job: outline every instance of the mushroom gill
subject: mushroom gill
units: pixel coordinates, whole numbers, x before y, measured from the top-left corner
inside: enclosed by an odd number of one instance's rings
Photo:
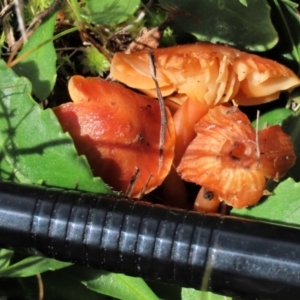
[[[189,181],[196,183],[218,196],[220,201],[224,201],[225,203],[237,208],[241,208],[256,204],[263,195],[266,178],[272,178],[276,180],[284,175],[294,165],[296,158],[290,137],[284,133],[278,125],[268,127],[258,132],[258,148],[256,143],[257,137],[255,131],[246,115],[237,108],[221,105],[213,108],[196,124],[195,129],[197,135],[187,148],[177,169],[183,179]]]
[[[194,127],[195,123],[207,113],[210,108],[234,99],[237,104],[246,105],[252,105],[264,103],[277,99],[281,91],[290,90],[300,85],[300,79],[288,68],[274,61],[241,51],[230,47],[208,43],[196,43],[198,44],[183,45],[166,48],[161,48],[153,50],[155,62],[157,80],[163,96],[165,97],[166,105],[172,109],[176,134],[176,141],[174,165],[178,165],[185,150],[195,136]],[[150,73],[148,51],[141,51],[129,54],[116,53],[113,58],[111,66],[111,76],[115,79],[152,97],[157,97],[155,84]]]
[[[155,59],[157,78],[162,94],[165,97],[173,95],[172,100],[180,104],[187,98],[211,105],[223,103],[233,99],[240,105],[251,105],[269,102],[278,98],[281,91],[288,90],[300,85],[300,79],[288,68],[274,61],[241,51],[230,47],[208,43],[197,43],[153,50]],[[155,85],[151,77],[147,50],[130,54],[120,53],[115,53],[111,66],[111,76],[115,79],[152,97],[156,97]],[[174,93],[179,95],[174,97]]]

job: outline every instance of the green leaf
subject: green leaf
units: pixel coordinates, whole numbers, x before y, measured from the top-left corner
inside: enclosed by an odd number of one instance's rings
[[[300,220],[299,216],[300,212],[300,183],[295,183],[294,179],[288,178],[277,186],[271,195],[254,207],[241,209],[241,210],[236,209],[232,209],[231,215],[240,216],[250,218],[258,219],[264,221],[270,221],[278,223],[287,225],[300,226]]]
[[[86,0],[86,13],[84,17],[88,19],[92,23],[111,26],[119,24],[125,21],[135,13],[138,8],[140,4],[140,0],[104,0],[100,1],[96,0]]]
[[[118,299],[127,300],[158,300],[157,296],[153,292],[145,282],[145,281],[140,278],[132,277],[114,273],[103,272],[98,278],[90,281],[83,282],[86,286],[92,290],[114,297]]]
[[[183,288],[182,291],[182,300],[223,300],[230,300],[233,298],[215,294],[210,292],[199,291],[194,289],[188,288]]]
[[[277,125],[282,125],[283,123],[288,117],[293,116],[293,112],[289,109],[285,108],[277,108],[265,113],[259,117],[259,129],[263,129],[265,126],[265,125],[269,126],[279,124]],[[253,127],[256,128],[256,120],[253,122],[252,123]],[[290,130],[289,130],[290,132],[292,131]]]
[[[12,68],[20,76],[25,76],[30,80],[33,86],[33,94],[41,101],[45,100],[49,95],[53,88],[56,80],[56,53],[53,42],[49,42],[38,49],[33,49],[49,39],[53,37],[54,28],[56,19],[56,14],[53,14],[51,17],[41,24],[39,28],[37,28],[22,49],[18,56],[19,57],[33,50],[35,50]]]
[[[1,275],[1,270],[2,270],[8,267],[9,264],[14,252],[11,250],[4,249],[0,249],[0,273]]]
[[[59,269],[64,268],[72,264],[71,263],[61,262],[54,259],[37,256],[31,256],[16,263],[4,269],[0,270],[0,277],[27,277],[42,273],[49,270],[53,271]]]
[[[241,4],[247,7],[248,6],[247,1],[248,0],[239,0]]]
[[[300,76],[300,34],[299,36],[300,28],[300,22],[299,13],[296,8],[297,8],[298,4],[294,2],[285,0],[269,0],[272,10],[272,20],[275,27],[279,35],[279,42],[270,53],[274,58],[280,61],[294,70]]]
[[[0,76],[1,80],[0,95],[0,178],[21,183],[42,183],[49,186],[61,187],[101,193],[111,193],[111,190],[99,179],[93,178],[90,168],[85,157],[78,157],[76,150],[69,135],[63,132],[54,114],[51,109],[43,110],[33,100],[30,95],[31,89],[30,83],[24,78],[18,78],[11,69],[7,69],[5,63],[0,60]]]
[[[13,71],[6,68],[5,62],[0,62],[0,75],[3,79],[1,83],[0,120],[0,178],[23,183],[42,183],[46,185],[78,189],[92,192],[111,193],[110,189],[99,179],[94,179],[84,156],[79,157],[68,134],[63,133],[59,124],[51,109],[43,110],[30,97],[31,85],[25,78],[18,78]],[[123,299],[158,299],[142,279],[129,277],[119,274],[106,273],[100,279],[85,283],[89,288],[101,293],[122,297],[128,297]],[[68,264],[39,257],[28,257],[2,270],[0,276],[13,276],[17,277],[30,276],[51,269],[64,268]]]
[[[185,0],[159,0],[160,4],[175,13],[174,26],[182,31],[193,34],[196,38],[202,41],[209,41],[215,43],[223,43],[245,49],[255,51],[264,51],[273,47],[278,42],[278,36],[271,22],[270,13],[270,8],[266,0],[247,0],[247,7],[243,5],[237,0],[209,0],[205,1]]]

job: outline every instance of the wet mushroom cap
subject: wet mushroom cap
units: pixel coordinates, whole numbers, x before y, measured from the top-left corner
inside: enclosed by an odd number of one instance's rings
[[[264,129],[259,132],[260,161],[262,171],[267,178],[271,178],[276,179],[283,177],[288,171],[292,167],[293,167],[296,161],[296,157],[291,139],[287,134],[285,134],[279,125],[274,125]],[[276,141],[276,143],[273,142]]]
[[[160,122],[160,111],[158,102],[154,99],[136,93],[116,83],[111,83],[98,78],[84,78],[80,76],[73,76],[69,84],[69,91],[74,103],[67,103],[55,108],[54,111],[65,131],[69,132],[73,139],[79,154],[85,154],[95,175],[99,176],[116,190],[125,192],[131,184],[134,174],[138,174],[129,196],[138,197],[144,188],[148,192],[160,185],[170,170],[174,154],[175,133],[172,118],[167,110],[169,133],[165,133],[165,141],[163,153],[163,164],[159,170],[159,144]]]
[[[208,105],[214,105],[226,102],[233,99],[240,105],[251,105],[265,103],[277,99],[281,91],[288,90],[300,85],[300,79],[288,68],[274,61],[241,51],[230,47],[208,43],[194,44],[155,49],[154,53],[157,77],[160,88],[164,97],[177,93],[177,98],[173,96],[173,100],[181,104],[185,99],[182,95],[198,101],[204,102]],[[140,90],[152,97],[156,97],[155,86],[150,74],[148,51],[143,51],[130,54],[116,53],[111,63],[111,77],[129,86]]]
[[[233,207],[240,208],[256,204],[263,195],[266,178],[278,179],[286,174],[289,169],[295,164],[296,158],[293,145],[289,136],[285,134],[279,125],[270,126],[256,133],[249,120],[245,114],[241,112],[238,108],[221,105],[213,108],[196,124],[195,129],[197,135],[195,139],[189,144],[177,169],[184,180],[190,181],[196,183],[217,194],[220,200],[225,202]]]
[[[247,117],[238,108],[221,105],[213,108],[196,124],[195,129],[197,136],[189,145],[177,169],[184,180],[193,182],[205,187],[208,190],[217,193],[220,200],[225,202],[233,207],[240,208],[256,204],[262,196],[265,185],[265,177],[257,165],[257,160],[255,138],[255,131]]]

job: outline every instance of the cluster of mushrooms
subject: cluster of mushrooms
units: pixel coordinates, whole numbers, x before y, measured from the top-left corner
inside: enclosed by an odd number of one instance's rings
[[[161,118],[161,110],[157,97],[157,88],[149,67],[149,54],[147,50],[129,54],[116,52],[111,65],[110,76],[125,85],[96,78],[72,77],[69,83],[69,91],[73,102],[56,107],[54,111],[65,131],[69,132],[79,153],[86,156],[95,175],[100,177],[117,191],[136,198],[151,191],[163,183],[170,198],[177,197],[176,206],[183,207],[187,206],[182,179],[198,184],[201,188],[194,205],[195,209],[202,211],[217,211],[221,201],[236,208],[240,208],[256,204],[263,195],[267,179],[279,180],[294,165],[296,158],[290,137],[277,125],[257,131],[253,128],[247,116],[238,109],[237,105],[256,105],[278,99],[281,91],[289,91],[300,85],[300,79],[288,68],[274,61],[240,51],[229,47],[207,43],[153,49],[157,83],[166,104],[167,129],[164,133],[164,148],[160,150]],[[131,89],[140,90],[139,94]]]

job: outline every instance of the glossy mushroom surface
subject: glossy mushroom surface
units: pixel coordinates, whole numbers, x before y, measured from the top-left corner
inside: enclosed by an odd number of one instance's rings
[[[176,134],[176,141],[174,165],[178,165],[185,150],[195,136],[194,127],[195,123],[208,112],[210,108],[233,99],[237,104],[246,105],[254,105],[268,102],[277,99],[281,91],[288,90],[300,85],[300,79],[288,68],[274,61],[252,54],[246,53],[230,47],[208,43],[196,43],[198,44],[183,45],[153,50],[154,55],[157,79],[163,96],[166,97],[166,105],[172,108]],[[150,73],[148,50],[129,54],[121,53],[116,53],[111,63],[111,76],[115,79],[152,97],[157,97],[155,85]]]
[[[199,43],[195,44],[184,45],[155,49],[154,53],[157,78],[163,96],[167,97],[175,93],[179,95],[171,98],[181,104],[187,98],[211,105],[223,103],[233,99],[239,104],[246,105],[251,105],[265,103],[277,99],[281,91],[288,90],[300,85],[300,79],[288,68],[274,61],[252,54],[246,53],[230,47],[208,43]],[[116,53],[111,63],[111,77],[133,88],[138,89],[151,96],[156,97],[155,86],[150,74],[148,51],[143,51],[129,54]]]
[[[100,177],[117,191],[127,192],[130,197],[138,197],[142,193],[149,192],[160,185],[169,172],[173,159],[174,153],[175,133],[171,116],[167,110],[169,132],[165,134],[165,141],[161,168],[159,168],[159,157],[160,111],[158,102],[154,99],[134,92],[116,83],[111,83],[98,78],[84,78],[80,76],[73,76],[69,83],[69,92],[74,102],[64,104],[53,109],[65,132],[69,132],[73,139],[78,152],[86,156],[95,175]]]
[[[266,178],[270,178],[277,179],[282,176],[294,165],[296,158],[291,140],[282,130],[279,126],[272,126],[256,133],[246,115],[237,108],[221,105],[213,108],[196,124],[195,129],[197,136],[189,145],[177,169],[184,180],[196,183],[218,195],[220,201],[237,208],[241,208],[256,204],[263,195],[266,181]],[[258,137],[259,148],[257,144],[257,137]]]

